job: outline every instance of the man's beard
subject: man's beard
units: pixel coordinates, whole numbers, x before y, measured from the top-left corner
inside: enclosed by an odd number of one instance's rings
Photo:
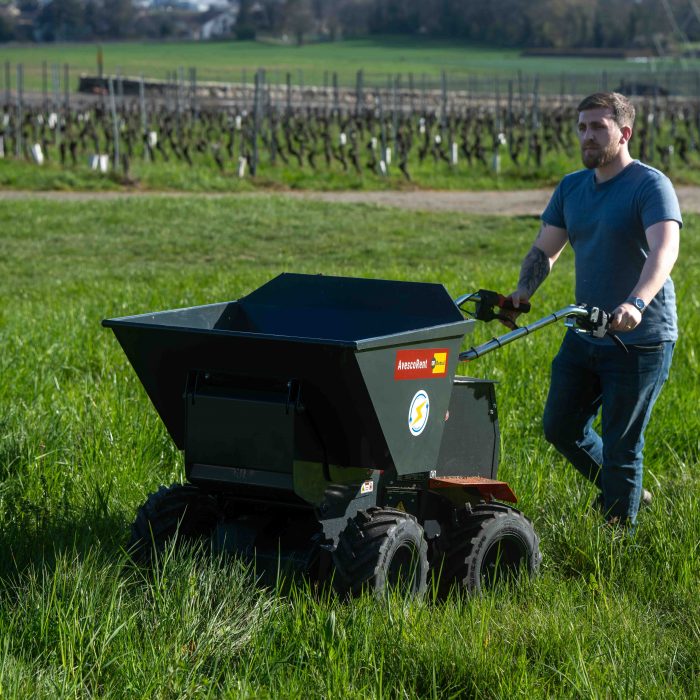
[[[584,147],[581,148],[581,155],[584,166],[589,169],[603,167],[613,161],[617,154],[619,149],[618,143],[611,142],[603,149],[593,145],[593,150],[586,151]]]

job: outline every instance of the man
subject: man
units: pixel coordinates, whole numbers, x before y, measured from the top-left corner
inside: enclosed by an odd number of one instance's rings
[[[568,331],[552,364],[551,384],[543,418],[545,437],[587,478],[601,489],[600,502],[609,521],[634,525],[641,498],[648,503],[652,495],[642,489],[644,432],[654,403],[667,377],[677,335],[675,293],[670,274],[678,254],[681,214],[674,190],[666,175],[630,157],[629,148],[635,113],[633,105],[620,93],[596,93],[584,99],[578,107],[578,135],[584,169],[568,175],[560,182],[542,216],[542,224],[536,240],[523,261],[517,288],[510,296],[515,307],[528,300],[545,279],[568,241],[575,253],[576,302],[612,312],[610,331],[617,332],[630,352],[626,353],[609,338],[598,339]],[[601,435],[593,429],[593,421],[601,411]]]

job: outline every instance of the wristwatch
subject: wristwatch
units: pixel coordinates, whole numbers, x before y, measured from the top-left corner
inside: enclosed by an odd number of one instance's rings
[[[646,306],[644,300],[639,297],[631,296],[627,298],[626,302],[633,304],[642,314]]]

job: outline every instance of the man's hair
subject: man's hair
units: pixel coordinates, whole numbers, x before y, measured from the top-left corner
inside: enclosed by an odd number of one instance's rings
[[[613,121],[620,127],[626,126],[633,127],[635,116],[635,109],[626,96],[616,92],[599,92],[588,96],[582,100],[577,109],[579,112],[591,109],[604,108],[611,109]]]

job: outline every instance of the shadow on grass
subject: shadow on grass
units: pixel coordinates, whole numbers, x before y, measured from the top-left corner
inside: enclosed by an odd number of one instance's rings
[[[106,503],[98,496],[93,503],[86,505],[81,511],[73,507],[66,512],[51,512],[34,503],[21,499],[13,508],[13,516],[0,528],[0,549],[3,553],[0,563],[0,580],[21,572],[29,567],[44,564],[51,567],[62,554],[70,553],[82,558],[89,552],[102,551],[105,562],[119,557],[130,528],[124,515],[107,508]]]

